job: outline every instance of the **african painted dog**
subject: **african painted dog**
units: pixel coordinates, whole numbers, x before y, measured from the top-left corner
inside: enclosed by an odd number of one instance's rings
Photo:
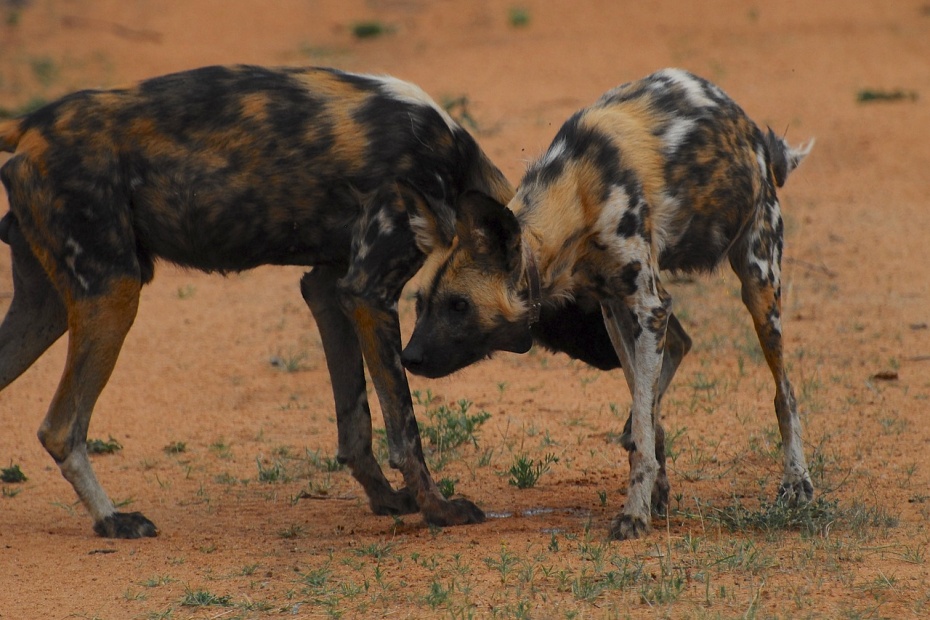
[[[265,264],[314,266],[301,280],[301,291],[319,327],[334,392],[339,440],[338,459],[348,464],[377,514],[421,513],[430,524],[458,524],[482,521],[485,515],[470,501],[443,499],[426,467],[400,356],[401,344],[396,304],[403,285],[423,264],[405,212],[422,194],[452,204],[465,190],[477,190],[506,203],[514,190],[473,139],[418,87],[396,79],[345,73],[333,70],[241,66],[206,68],[155,78],[126,89],[76,92],[19,119],[0,122],[0,151],[15,152],[0,171],[11,209],[0,221],[0,238],[11,246],[14,294],[0,329],[0,391],[18,377],[65,331],[69,332],[67,364],[38,435],[94,519],[94,530],[101,536],[127,538],[156,535],[156,526],[142,514],[118,512],[93,473],[84,445],[93,407],[109,377],[136,313],[141,286],[151,281],[158,258],[209,272],[236,272]],[[367,365],[384,412],[391,464],[402,472],[406,488],[393,490],[374,457],[363,362]]]
[[[437,201],[418,201],[428,209],[412,219],[418,242],[428,255],[422,271],[416,327],[401,359],[410,372],[432,377],[445,376],[498,350],[527,351],[539,312],[559,307],[568,300],[596,300],[633,396],[627,442],[631,469],[627,503],[610,527],[612,538],[637,538],[650,530],[650,505],[661,512],[667,506],[668,490],[658,404],[691,340],[670,313],[671,299],[661,284],[660,271],[708,272],[726,257],[742,283],[742,294],[776,384],[775,408],[784,449],[784,474],[779,493],[787,502],[810,502],[814,491],[804,457],[798,410],[785,368],[782,345],[780,267],[784,229],[776,191],[811,148],[793,149],[770,131],[764,134],[720,88],[681,70],[665,70],[616,88],[566,121],[543,157],[531,165],[507,209],[499,200],[472,191],[461,196],[456,215]]]

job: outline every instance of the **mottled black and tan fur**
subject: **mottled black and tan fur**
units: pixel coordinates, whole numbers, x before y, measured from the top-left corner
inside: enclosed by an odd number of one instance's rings
[[[400,354],[401,346],[396,304],[403,285],[423,263],[407,218],[411,202],[427,198],[452,203],[466,190],[478,190],[506,203],[514,192],[470,136],[416,86],[393,78],[350,74],[332,70],[240,66],[203,68],[152,79],[126,89],[75,92],[22,118],[0,122],[0,150],[14,153],[0,171],[11,209],[0,221],[0,238],[11,246],[14,294],[0,329],[0,391],[17,378],[59,337],[69,331],[66,368],[38,436],[91,514],[97,534],[112,537],[155,536],[156,528],[143,514],[118,512],[94,475],[85,447],[89,420],[136,314],[141,287],[151,280],[158,259],[210,272],[235,272],[266,264],[314,266],[301,280],[301,291],[319,326],[334,393],[339,439],[338,457],[362,485],[376,514],[421,512],[430,524],[459,524],[483,520],[483,514],[471,501],[443,499],[426,468]],[[367,365],[385,415],[391,465],[401,470],[406,488],[393,490],[372,454],[370,414],[362,362]]]
[[[425,216],[414,221],[419,244],[429,255],[424,266],[417,324],[402,358],[409,371],[440,377],[481,359],[494,350],[527,351],[533,338],[531,306],[538,299],[544,309],[554,309],[569,301],[599,304],[610,339],[623,367],[633,397],[626,447],[631,450],[628,502],[610,527],[613,538],[636,538],[650,530],[650,507],[664,511],[668,501],[663,435],[658,410],[661,398],[691,341],[670,312],[671,299],[661,284],[660,271],[709,272],[726,258],[742,282],[742,293],[776,384],[775,407],[784,449],[784,474],[779,495],[791,502],[807,502],[814,496],[804,455],[798,411],[786,370],[782,343],[780,269],[784,228],[776,191],[811,148],[793,149],[770,131],[763,133],[729,97],[711,83],[681,70],[665,70],[616,88],[566,121],[543,157],[531,165],[508,208],[495,199],[475,193],[464,194],[458,206],[457,221],[449,227],[451,215]],[[538,273],[538,291],[531,285]]]

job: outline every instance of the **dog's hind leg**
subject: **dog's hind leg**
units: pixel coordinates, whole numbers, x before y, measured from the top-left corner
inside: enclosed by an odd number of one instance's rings
[[[803,450],[802,433],[796,399],[785,368],[781,321],[781,276],[780,271],[783,226],[779,205],[773,189],[769,184],[767,198],[760,201],[754,220],[729,253],[730,263],[742,283],[742,299],[749,311],[766,360],[775,380],[776,387],[775,408],[782,441],[784,474],[778,495],[792,504],[807,502],[813,499],[813,488]]]
[[[64,305],[22,234],[13,214],[7,214],[0,223],[0,239],[10,245],[12,258],[13,297],[0,329],[0,390],[4,389],[38,359],[40,355],[67,330],[67,317]]]
[[[157,535],[155,525],[139,512],[119,513],[97,480],[88,457],[86,446],[88,427],[94,406],[114,367],[125,337],[135,318],[141,285],[139,279],[129,275],[110,278],[103,294],[71,300],[67,305],[69,340],[65,370],[46,417],[39,430],[39,439],[58,464],[64,476],[72,485],[94,520],[94,530],[100,536],[114,538],[134,538]]]
[[[353,476],[363,486],[373,512],[379,515],[397,515],[418,512],[418,505],[408,489],[393,490],[372,452],[372,436],[371,415],[367,397],[362,354],[354,327],[339,301],[336,285],[343,272],[330,267],[316,267],[301,279],[301,293],[311,311],[319,329],[333,389],[338,432],[337,460],[349,466]]]

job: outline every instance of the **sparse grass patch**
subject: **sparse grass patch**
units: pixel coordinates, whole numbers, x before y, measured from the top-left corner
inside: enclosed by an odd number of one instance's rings
[[[86,443],[88,454],[112,454],[122,450],[122,445],[110,435],[109,440],[105,441],[100,439],[88,439]]]
[[[842,507],[836,499],[830,500],[821,496],[808,503],[794,506],[782,501],[770,502],[762,499],[757,509],[749,508],[738,497],[728,506],[717,508],[709,504],[702,507],[705,517],[720,524],[731,532],[753,530],[768,532],[798,530],[807,535],[826,535],[832,530],[843,528],[864,536],[867,528],[889,529],[898,525],[899,520],[883,509],[870,507],[857,502],[848,507]]]
[[[232,606],[231,596],[227,595],[217,595],[205,590],[194,590],[187,588],[184,596],[181,601],[181,605],[191,607],[213,606],[228,607]]]
[[[305,528],[298,524],[293,524],[278,532],[279,537],[287,540],[301,538],[305,537]]]

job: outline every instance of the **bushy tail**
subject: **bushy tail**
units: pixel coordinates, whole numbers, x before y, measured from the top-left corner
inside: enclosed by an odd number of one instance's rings
[[[782,187],[785,183],[788,176],[812,150],[814,143],[814,139],[796,148],[792,148],[785,139],[778,136],[769,128],[765,137],[765,141],[769,156],[769,161],[774,178],[777,187]]]
[[[14,152],[23,133],[19,119],[0,120],[0,152]]]

